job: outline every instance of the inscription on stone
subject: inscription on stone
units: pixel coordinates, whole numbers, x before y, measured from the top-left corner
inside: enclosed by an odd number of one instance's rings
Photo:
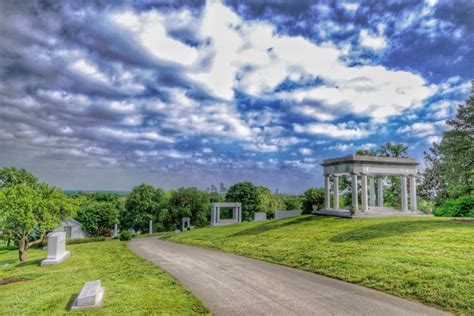
[[[85,308],[93,307],[97,307],[101,306],[103,302],[104,292],[105,291],[103,287],[101,287],[101,280],[93,280],[95,281],[86,282],[81,290],[79,294],[76,298],[72,307],[71,306],[71,310],[75,310]]]

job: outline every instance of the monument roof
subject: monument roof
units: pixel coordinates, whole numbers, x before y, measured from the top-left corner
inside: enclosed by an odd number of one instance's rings
[[[322,166],[329,166],[341,164],[356,164],[360,163],[367,164],[378,164],[399,165],[414,166],[418,165],[417,161],[412,158],[400,158],[386,157],[368,156],[349,155],[341,157],[328,159],[324,160]]]

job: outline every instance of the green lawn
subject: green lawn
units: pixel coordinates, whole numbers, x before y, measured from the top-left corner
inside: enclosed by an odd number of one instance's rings
[[[71,252],[71,257],[61,264],[52,266],[40,267],[38,263],[48,255],[46,250],[33,249],[28,251],[26,263],[19,263],[16,250],[0,249],[0,279],[13,277],[32,279],[28,281],[4,285],[0,285],[0,315],[28,314],[41,315],[64,314],[68,313],[68,305],[81,288],[84,282],[100,278],[105,289],[105,298],[104,305],[98,309],[85,310],[74,314],[112,315],[121,313],[139,315],[161,314],[174,315],[208,314],[208,312],[198,300],[169,275],[161,269],[131,253],[126,247],[126,243],[116,240],[74,245],[68,245],[67,249]]]
[[[306,270],[337,278],[387,292],[399,296],[415,300],[462,314],[474,314],[474,224],[457,222],[444,218],[418,218],[410,217],[367,219],[348,219],[307,215],[294,218],[273,221],[204,228],[168,237],[172,241],[225,251]]]

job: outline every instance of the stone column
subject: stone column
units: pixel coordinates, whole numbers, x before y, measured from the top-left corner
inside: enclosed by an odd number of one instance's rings
[[[417,211],[417,206],[416,187],[416,178],[415,176],[411,176],[409,177],[410,183],[410,199],[411,211],[413,212]]]
[[[241,207],[238,207],[238,220],[240,224],[242,221],[242,212]]]
[[[327,174],[324,178],[325,182],[325,210],[329,210],[331,205],[330,200],[330,178]]]
[[[362,205],[362,211],[368,211],[368,204],[367,185],[367,175],[362,175],[361,177],[362,183],[361,187],[362,193],[361,191]]]
[[[334,176],[333,181],[334,200],[334,210],[340,209],[339,208],[339,187],[338,176]]]
[[[402,211],[406,211],[408,210],[407,205],[408,204],[407,197],[407,180],[405,175],[401,175],[403,176],[400,176],[401,186],[401,209]]]
[[[152,221],[151,219],[149,222],[149,234],[152,234],[153,230],[153,226]]]
[[[216,207],[216,222],[220,222],[220,207]]]
[[[370,206],[375,206],[376,201],[375,190],[375,181],[373,177],[369,177],[369,181],[370,201]]]
[[[358,191],[357,176],[356,174],[352,174],[351,176],[352,180],[352,201],[353,213],[358,212]]]
[[[378,189],[377,190],[377,201],[378,207],[383,207],[384,205],[383,185],[384,178],[382,177],[378,177],[377,180]]]

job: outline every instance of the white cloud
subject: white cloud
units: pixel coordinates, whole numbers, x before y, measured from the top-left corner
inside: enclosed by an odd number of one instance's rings
[[[306,125],[294,124],[294,128],[295,132],[300,133],[304,133],[327,136],[331,138],[348,139],[359,139],[364,138],[370,135],[371,133],[370,131],[357,125],[346,123],[335,124],[317,123],[314,123]]]
[[[365,29],[362,29],[359,36],[361,46],[371,49],[375,51],[379,51],[385,48],[387,45],[386,41],[383,35],[377,35],[372,33]]]
[[[411,125],[407,125],[398,129],[396,134],[408,134],[409,136],[416,137],[427,137],[425,136],[436,134],[437,130],[435,123],[429,122],[418,122]]]
[[[339,144],[332,146],[328,147],[329,150],[335,150],[343,152],[346,152],[353,149],[354,148],[354,144],[353,143],[350,143],[346,144]]]
[[[307,148],[300,148],[298,151],[301,155],[306,156],[307,156],[311,155],[313,151],[311,149]]]

